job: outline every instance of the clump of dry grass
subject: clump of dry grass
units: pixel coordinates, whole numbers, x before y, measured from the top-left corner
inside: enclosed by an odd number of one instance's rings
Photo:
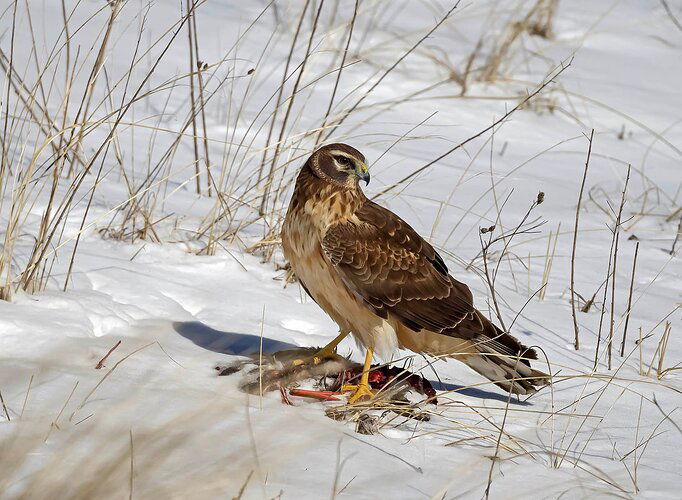
[[[531,36],[550,40],[553,36],[553,22],[558,6],[559,0],[537,0],[533,2],[519,2],[511,9],[505,4],[493,4],[485,21],[485,27],[467,57],[459,61],[455,61],[449,51],[439,46],[431,47],[423,54],[437,66],[445,69],[447,77],[441,84],[453,82],[460,87],[460,96],[466,95],[474,83],[490,84],[507,80],[512,76],[513,69],[537,55],[527,48],[524,37]],[[555,100],[546,96],[542,96],[527,104],[540,113],[545,110],[553,111]]]
[[[456,5],[374,82],[367,80],[368,90],[355,99],[337,95],[344,68],[356,63],[350,51],[359,4],[348,19],[334,17],[326,27],[323,20],[332,7],[319,2],[308,25],[309,2],[304,2],[295,32],[277,11],[278,22],[269,39],[259,41],[260,57],[246,66],[238,64],[240,47],[253,27],[266,22],[274,4],[267,4],[216,62],[203,61],[198,17],[205,0],[184,1],[178,19],[163,27],[155,39],[147,39],[147,25],[155,7],[116,0],[98,6],[61,4],[63,29],[50,40],[46,57],[31,27],[33,5],[16,2],[2,15],[12,20],[9,51],[0,50],[0,63],[7,77],[0,175],[0,192],[7,217],[0,263],[0,299],[10,300],[15,290],[40,291],[48,285],[58,261],[68,263],[66,274],[56,286],[67,289],[81,238],[94,227],[105,237],[131,242],[141,239],[159,243],[181,237],[196,240],[199,252],[211,255],[224,243],[252,239],[254,224],[262,229],[263,239],[250,247],[270,260],[277,245],[281,216],[296,168],[311,146],[318,143],[354,115],[362,101],[440,25],[449,19]],[[299,127],[301,103],[320,80],[336,78],[326,111],[319,118],[320,126],[293,133],[292,121]],[[176,193],[189,187],[212,204],[198,227],[190,227],[164,207]],[[280,84],[265,102],[253,103],[257,87],[269,78],[260,70],[274,64],[274,44],[291,41]],[[99,190],[115,175],[121,179],[126,195],[104,214],[92,215]],[[185,35],[189,72],[166,78],[156,76],[176,51]],[[316,50],[325,39],[339,40],[328,52],[327,68]],[[28,224],[32,213],[41,200],[46,199],[37,232]],[[27,47],[32,59],[22,69],[14,54],[18,46]],[[115,73],[109,60],[128,61],[127,69]],[[148,143],[141,162],[136,157],[136,144]],[[225,134],[219,139],[211,129],[213,125],[224,124]],[[168,125],[170,115],[178,118],[179,125]],[[133,40],[131,52],[120,40]],[[189,145],[191,158],[182,152]],[[34,232],[29,243],[25,233]]]
[[[142,53],[138,53],[142,28],[128,70],[118,81],[109,82],[104,54],[112,49],[114,27],[127,6],[125,2],[117,0],[103,5],[90,14],[85,24],[104,22],[103,28],[89,42],[90,51],[79,59],[72,56],[72,38],[77,35],[70,30],[71,19],[77,9],[85,7],[78,4],[69,12],[62,3],[64,27],[43,61],[38,55],[43,53],[32,33],[27,43],[35,63],[35,73],[15,70],[15,36],[26,36],[17,19],[17,9],[23,9],[30,25],[32,5],[14,2],[12,22],[12,41],[8,56],[3,51],[4,67],[8,80],[0,175],[0,203],[9,205],[3,249],[0,259],[0,298],[10,299],[14,290],[21,289],[31,292],[43,289],[50,277],[59,250],[70,251],[69,263],[63,287],[68,285],[81,234],[91,226],[88,216],[96,192],[108,171],[105,167],[109,153],[115,148],[118,165],[123,165],[118,133],[122,124],[135,104],[165,87],[166,83],[152,89],[148,85],[188,18],[184,16],[172,25]],[[24,227],[39,201],[47,196],[47,203],[40,208],[39,228],[17,267],[15,251],[24,236]],[[65,79],[62,96],[51,100],[44,88],[52,88],[63,74]],[[90,69],[81,93],[77,95],[75,81],[89,65]],[[146,57],[154,58],[144,70],[139,67]],[[77,231],[69,227],[69,223],[80,218]],[[139,70],[142,78],[132,79]],[[121,176],[127,175],[121,167]]]
[[[336,432],[325,420],[310,422],[284,411],[275,413],[247,395],[192,391],[184,394],[188,399],[169,406],[149,404],[157,395],[139,376],[127,372],[131,359],[158,342],[136,348],[122,356],[112,348],[101,361],[111,356],[112,362],[102,371],[93,363],[91,372],[81,372],[71,390],[63,382],[59,359],[65,354],[57,349],[28,367],[3,371],[3,385],[13,387],[14,397],[5,422],[1,416],[0,451],[0,488],[2,498],[68,498],[119,497],[123,498],[178,497],[214,498],[227,495],[237,498],[246,492],[250,495],[264,494],[274,488],[267,480],[297,457],[314,448],[317,441]],[[28,385],[21,384],[27,373],[32,373]],[[266,405],[279,404],[270,400]],[[26,391],[15,391],[23,386]]]
[[[501,34],[493,41],[487,58],[480,72],[480,80],[484,82],[492,82],[503,76],[507,70],[505,68],[513,61],[509,54],[524,33],[545,38],[552,38],[552,24],[557,5],[559,0],[537,0],[525,13],[519,12],[512,13]],[[523,16],[518,20],[513,20],[519,14]],[[518,4],[519,11],[523,4]]]
[[[0,468],[0,486],[4,498],[67,498],[86,499],[96,497],[144,498],[179,497],[214,498],[218,496],[237,497],[247,489],[252,493],[264,489],[265,473],[273,474],[297,453],[311,448],[323,427],[304,435],[299,431],[299,437],[294,444],[285,429],[292,429],[290,417],[285,414],[274,416],[273,424],[284,431],[279,434],[258,434],[253,441],[249,436],[247,418],[258,420],[258,415],[249,416],[240,403],[213,400],[181,411],[175,416],[164,419],[142,415],[133,422],[125,409],[137,396],[131,396],[130,400],[115,403],[105,412],[98,412],[85,420],[79,418],[69,423],[66,418],[57,425],[48,418],[35,418],[36,410],[28,411],[26,417],[12,422],[11,427],[0,439]],[[55,413],[59,408],[43,408],[44,412]]]
[[[453,18],[458,2],[414,40],[378,77],[371,76],[361,85],[367,90],[341,95],[345,70],[358,62],[354,45],[359,43],[356,26],[361,5],[357,2],[347,18],[332,15],[340,6],[322,2],[292,6],[294,25],[271,2],[261,10],[216,61],[202,61],[201,11],[206,0],[188,0],[182,4],[177,20],[171,21],[152,39],[145,39],[154,8],[117,0],[96,7],[61,3],[62,30],[51,40],[45,57],[31,23],[34,6],[17,2],[2,14],[12,20],[9,50],[0,52],[0,63],[7,77],[0,177],[0,192],[7,217],[0,263],[0,299],[10,300],[15,290],[42,291],[50,282],[62,289],[68,288],[81,239],[94,228],[104,237],[128,242],[193,240],[193,250],[211,256],[225,244],[237,243],[269,260],[274,256],[283,212],[297,167],[312,147],[343,132],[341,127],[363,111],[364,103],[407,59],[414,56],[430,36]],[[166,209],[176,193],[191,187],[209,207],[197,228]],[[332,77],[335,81],[317,127],[301,127],[301,108],[318,83]],[[266,76],[260,69],[273,65],[275,43],[289,45],[279,84],[263,103],[253,99]],[[239,51],[253,27],[266,22],[273,12],[277,23],[268,40],[260,40],[258,60],[239,65]],[[540,0],[523,18],[523,32],[550,30],[530,26],[550,23],[555,1]],[[98,192],[116,175],[126,190],[120,201],[103,213],[97,205]],[[159,75],[179,46],[187,57],[188,71],[168,78]],[[18,44],[29,48],[30,59],[22,69],[15,59]],[[558,71],[503,118],[529,102],[557,75]],[[40,222],[34,231],[30,218],[40,202]],[[116,73],[109,60],[129,63]],[[54,276],[55,267],[67,267],[59,282]],[[217,123],[226,130],[220,139],[214,130]],[[135,146],[146,142],[144,158],[134,157],[145,149]],[[429,163],[425,168],[453,152],[457,147]],[[175,116],[179,123],[170,125],[167,116]],[[406,182],[417,171],[390,188]],[[326,53],[319,50],[320,44],[326,44]],[[122,38],[134,41],[126,47]],[[256,231],[263,235],[253,242]]]

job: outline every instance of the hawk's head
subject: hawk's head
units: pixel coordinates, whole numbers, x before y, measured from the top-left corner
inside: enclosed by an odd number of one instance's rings
[[[308,163],[316,176],[331,183],[344,187],[351,188],[358,188],[358,180],[363,180],[368,185],[370,176],[365,160],[364,155],[349,145],[338,143],[323,146],[314,152],[310,157]]]

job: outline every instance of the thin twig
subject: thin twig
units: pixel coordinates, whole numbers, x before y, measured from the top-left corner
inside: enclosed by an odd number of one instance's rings
[[[607,352],[608,362],[608,369],[611,370],[612,356],[612,347],[614,334],[615,320],[614,322],[615,306],[615,293],[616,285],[617,265],[618,249],[620,230],[623,209],[629,181],[631,169],[629,164],[626,178],[622,193],[621,201],[614,229],[615,233],[615,240],[613,260],[613,267],[611,293],[611,309],[608,348]]]
[[[31,390],[34,377],[34,374],[32,374],[29,380],[29,381],[26,393],[20,414],[20,419],[23,419],[23,417],[28,401],[28,400]]]
[[[271,165],[271,172],[273,172],[277,164],[284,140],[285,133],[293,106],[295,98],[298,94],[301,81],[311,55],[313,42],[317,29],[320,15],[324,7],[325,0],[320,0],[306,48],[304,58],[292,90],[291,96],[288,100],[287,107],[280,130],[279,137],[276,146]],[[286,171],[289,164],[285,162],[281,175],[277,189],[274,193],[273,210],[276,206],[280,195],[283,182],[286,176]],[[264,199],[267,198],[267,194],[271,184],[270,179],[265,189]]]
[[[681,31],[682,31],[682,25],[679,20],[675,17],[666,0],[660,0],[669,17],[675,26]]]
[[[282,97],[285,83],[288,78],[288,71],[296,44],[310,0],[306,0],[300,15],[297,27],[294,34],[285,66],[281,84],[277,92],[277,96],[270,126],[264,149],[258,176],[258,185],[263,179],[263,170],[265,165],[267,154],[279,109],[282,102]],[[264,215],[268,196],[269,189],[273,181],[273,177],[275,165],[275,156],[271,162],[259,210],[259,215]],[[276,146],[279,147],[279,141]],[[293,98],[294,92],[291,93]]]
[[[198,83],[198,91],[199,103],[202,123],[204,154],[204,161],[206,169],[207,193],[210,198],[212,195],[212,182],[211,167],[208,142],[208,137],[205,112],[204,88],[203,73],[208,65],[199,59],[199,49],[198,34],[196,24],[196,12],[193,12],[191,23],[192,28],[195,56],[196,68]],[[189,77],[193,80],[192,75]]]
[[[7,421],[11,421],[11,419],[1,391],[0,392],[0,402],[3,408]]]
[[[575,260],[579,222],[579,215],[589,164],[593,142],[594,130],[592,128],[589,139],[588,151],[577,204],[575,216],[575,222],[573,239],[571,261],[570,284],[572,315],[574,327],[574,349],[579,351],[579,330],[576,312],[576,302],[574,281],[575,269]]]
[[[500,445],[504,430],[508,414],[509,406],[511,401],[514,378],[512,378],[512,385],[509,390],[502,421],[496,443],[495,453],[492,460],[488,475],[487,484],[485,491],[485,496],[486,500],[489,498],[490,489],[492,482],[492,477],[495,463],[498,459],[500,449]],[[517,358],[517,363],[519,362],[519,358]]]
[[[633,289],[635,280],[635,274],[637,262],[637,259],[640,242],[638,241],[636,244],[633,261],[631,276],[631,280],[629,289],[627,310],[626,311],[626,318],[622,340],[620,350],[620,356],[622,357],[624,353],[628,327],[631,314]]]
[[[110,356],[115,349],[121,345],[122,341],[120,339],[106,354],[103,358],[100,359],[100,360],[95,367],[95,369],[100,369],[104,367],[104,363],[106,359]]]
[[[187,23],[189,51],[189,64],[190,94],[191,116],[194,161],[196,175],[195,177],[197,194],[201,194],[199,157],[197,132],[195,90],[194,75],[195,67],[193,41],[194,33],[192,19],[195,15],[194,8],[190,0],[186,0],[187,15],[189,19]]]
[[[326,127],[327,123],[335,98],[342,72],[347,56],[352,37],[357,15],[359,0],[355,0],[354,10],[344,51],[343,52],[342,59],[339,67],[327,110],[326,111],[324,118],[316,139],[315,148],[319,145],[321,141],[323,133]]]
[[[670,251],[670,255],[674,255],[676,251],[676,247],[678,242],[682,236],[682,216],[681,214],[677,229],[676,235],[674,240]]]
[[[130,454],[130,459],[129,482],[129,500],[133,499],[134,474],[134,451],[133,436],[132,429],[129,430]]]

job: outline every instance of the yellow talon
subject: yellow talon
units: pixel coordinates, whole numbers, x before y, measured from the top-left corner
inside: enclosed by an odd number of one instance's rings
[[[373,398],[374,394],[372,390],[368,384],[363,384],[361,383],[356,385],[344,385],[341,390],[344,392],[353,392],[349,398],[349,403],[353,404],[357,402],[368,400]]]
[[[291,364],[295,367],[297,367],[311,363],[316,366],[322,363],[326,359],[337,357],[335,353],[322,353],[318,352],[318,353],[311,357],[306,359],[294,359]]]
[[[338,357],[335,351],[336,347],[350,332],[341,332],[338,336],[328,344],[313,355],[313,356],[302,359],[296,359],[291,362],[294,367],[298,367],[311,362],[315,365],[318,365],[328,358],[333,358]]]
[[[347,385],[342,387],[342,391],[347,392],[354,391],[349,399],[349,403],[353,404],[359,401],[373,398],[374,394],[369,385],[369,374],[373,357],[373,349],[368,347],[362,374],[359,383],[356,385]]]

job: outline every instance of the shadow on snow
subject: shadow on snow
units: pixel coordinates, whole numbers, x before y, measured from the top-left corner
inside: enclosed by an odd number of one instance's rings
[[[186,322],[173,322],[173,327],[176,332],[200,347],[218,353],[229,355],[246,356],[260,352],[261,339],[259,335],[248,334],[217,330],[197,321],[190,321]],[[480,399],[500,401],[506,403],[509,395],[474,387],[469,387],[437,381],[429,380],[437,391],[449,391],[452,396],[459,394]],[[273,354],[280,351],[299,348],[300,346],[262,336],[262,353],[267,354]],[[529,405],[531,403],[525,403],[512,397],[511,404]]]

